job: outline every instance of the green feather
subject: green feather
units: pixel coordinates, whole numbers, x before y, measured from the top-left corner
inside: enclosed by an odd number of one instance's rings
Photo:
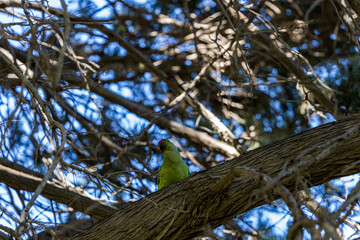
[[[179,152],[173,143],[163,138],[159,143],[160,150],[162,154],[164,160],[161,166],[159,171],[158,184],[158,190],[159,190],[180,180],[189,176],[190,174],[188,167],[182,158]]]

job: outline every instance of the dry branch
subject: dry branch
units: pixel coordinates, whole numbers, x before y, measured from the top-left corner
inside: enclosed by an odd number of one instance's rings
[[[224,142],[212,137],[206,133],[198,131],[168,119],[165,117],[155,112],[141,104],[124,98],[101,85],[89,79],[88,82],[89,87],[92,91],[110,102],[121,105],[130,111],[147,120],[154,123],[161,128],[167,130],[180,137],[184,137],[193,142],[215,152],[220,153],[230,158],[237,156],[238,154],[237,150],[232,146]],[[85,88],[85,83],[83,79],[72,74],[65,74],[61,77],[68,82],[81,88]],[[12,78],[10,82],[6,79],[0,79],[0,85],[9,88],[13,88],[20,85],[22,83]],[[113,142],[108,144],[118,150],[119,146],[114,146]],[[63,106],[60,100],[59,104]]]
[[[126,108],[130,111],[147,120],[154,123],[163,129],[167,129],[178,136],[187,138],[189,140],[195,143],[203,146],[211,150],[222,154],[228,157],[234,157],[238,155],[237,150],[232,146],[222,141],[216,139],[203,132],[198,131],[168,119],[160,114],[154,112],[150,109],[143,105],[133,101],[124,98],[92,80],[88,80],[88,84],[91,91],[103,97],[108,101],[114,103],[118,104]],[[75,77],[74,75],[64,75],[63,78],[68,82],[83,88],[85,87],[85,83],[83,79],[79,77]]]
[[[231,7],[232,2],[228,0],[220,0],[226,7],[226,8],[230,9],[229,13],[232,18],[236,21],[240,20],[242,25],[247,26],[247,30],[252,34],[252,38],[267,51],[269,52],[269,56],[271,56],[277,61],[285,67],[290,73],[294,74],[299,81],[310,91],[321,104],[325,108],[336,117],[340,109],[337,109],[336,105],[326,95],[315,83],[316,78],[309,77],[301,66],[302,66],[301,61],[298,60],[302,57],[300,53],[296,53],[290,49],[291,48],[274,36],[274,33],[271,33],[270,36],[261,32],[259,28],[253,23],[249,23],[249,19],[242,13],[238,11]]]
[[[102,219],[109,216],[115,212],[118,208],[107,204],[98,199],[85,195],[83,190],[67,186],[60,185],[60,184],[51,180],[48,180],[41,194],[43,196],[47,198],[66,205],[76,210],[94,217],[98,219]],[[41,183],[43,176],[20,165],[11,162],[3,158],[0,158],[0,181],[12,188],[19,190],[23,190],[32,192],[36,190],[37,186]]]
[[[186,239],[200,235],[210,227],[215,228],[238,215],[266,203],[270,200],[274,200],[279,197],[274,195],[271,199],[265,198],[263,188],[260,181],[252,179],[246,173],[241,177],[232,178],[227,176],[232,174],[234,169],[251,168],[277,179],[277,176],[281,176],[280,182],[292,192],[300,190],[301,184],[296,184],[300,177],[308,183],[308,187],[316,186],[337,178],[360,172],[358,161],[360,157],[360,118],[329,123],[282,140],[259,148],[207,171],[200,172],[176,184],[154,193],[122,209],[111,217],[96,224],[87,231],[72,238],[77,240],[84,239],[153,239],[157,236],[162,235],[162,239]],[[213,188],[220,182],[227,182],[225,186]],[[231,182],[223,181],[224,178],[231,179]],[[298,171],[292,171],[296,166]],[[306,167],[302,168],[302,162]]]
[[[175,92],[179,95],[185,90],[174,81],[175,80],[169,78],[166,73],[159,68],[154,65],[142,52],[133,46],[115,31],[109,29],[101,24],[97,24],[96,22],[89,19],[80,18],[73,15],[68,14],[68,18],[74,23],[78,22],[82,22],[86,25],[91,26],[96,29],[107,35],[111,41],[115,41],[117,42],[128,51],[128,53],[149,69],[149,71],[163,81]],[[188,95],[187,94],[186,99],[190,105],[194,107],[199,114],[210,123],[220,137],[226,142],[236,147],[239,150],[233,149],[237,153],[229,155],[232,157],[237,156],[240,154],[238,151],[243,152],[242,148],[239,143],[235,139],[235,135],[223,124],[219,118],[208,109],[200,102]],[[0,0],[0,7],[5,5],[7,7],[20,7],[22,6],[20,1],[13,0],[13,1]],[[25,3],[26,7],[35,9],[40,11],[44,11],[44,7],[40,4],[32,3]],[[47,8],[49,12],[55,15],[63,17],[65,13],[60,10],[53,8]]]

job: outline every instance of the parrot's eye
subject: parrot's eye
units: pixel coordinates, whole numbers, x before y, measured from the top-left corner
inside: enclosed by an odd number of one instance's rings
[[[166,141],[162,140],[160,140],[158,144],[159,147],[161,152],[163,152],[165,149]]]

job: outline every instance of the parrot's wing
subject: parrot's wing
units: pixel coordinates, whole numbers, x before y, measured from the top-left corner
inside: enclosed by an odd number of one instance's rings
[[[162,169],[162,164],[159,169],[158,174],[156,178],[157,182],[157,185],[159,185],[160,181],[160,173]]]

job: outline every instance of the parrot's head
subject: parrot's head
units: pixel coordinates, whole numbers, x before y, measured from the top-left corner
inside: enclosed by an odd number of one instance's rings
[[[166,139],[163,139],[159,141],[158,145],[160,149],[160,152],[163,153],[165,151],[172,151],[176,150],[177,152],[177,149],[174,144],[170,141]]]

